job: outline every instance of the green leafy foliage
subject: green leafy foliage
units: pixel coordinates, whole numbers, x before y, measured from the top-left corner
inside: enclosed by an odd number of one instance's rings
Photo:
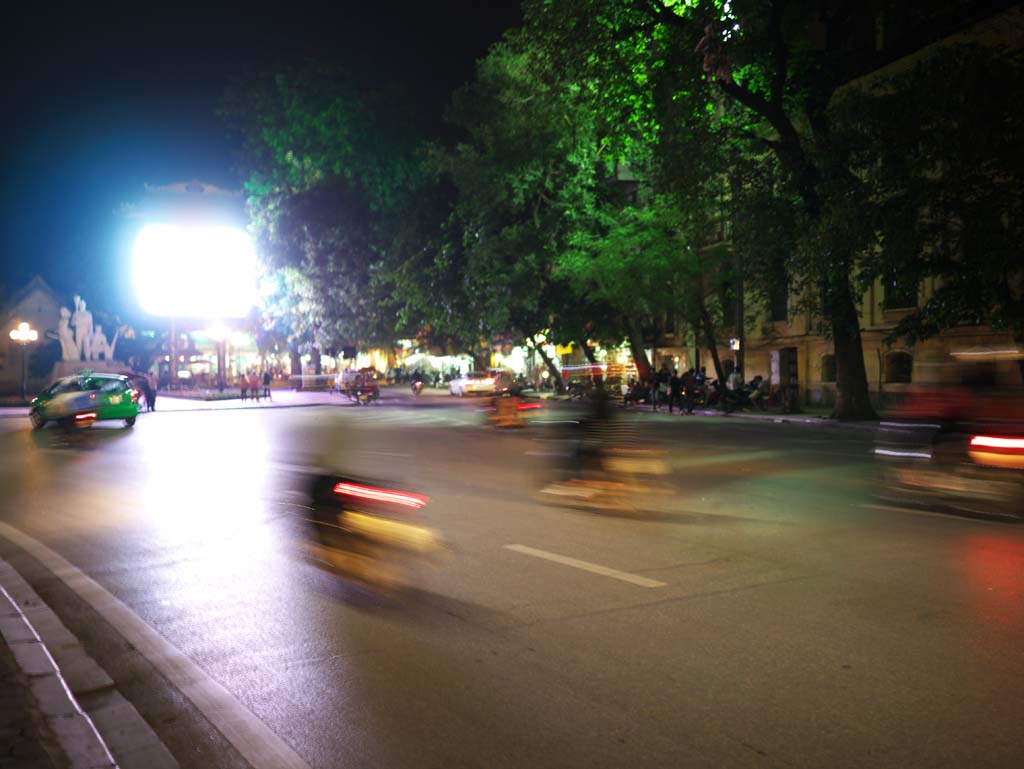
[[[296,294],[286,309],[273,301],[261,323],[266,331],[288,321],[291,340],[305,348],[313,346],[323,349],[349,343],[368,343],[385,339],[391,331],[375,311],[381,298],[373,293],[377,284],[371,279],[387,238],[380,227],[406,187],[415,183],[420,171],[413,154],[418,137],[393,108],[393,95],[383,90],[369,94],[359,89],[345,71],[321,63],[311,62],[267,75],[260,75],[227,90],[221,115],[243,138],[240,162],[250,176],[246,185],[252,233],[269,275]]]

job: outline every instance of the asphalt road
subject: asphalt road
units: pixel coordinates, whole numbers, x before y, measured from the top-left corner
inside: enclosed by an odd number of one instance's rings
[[[244,767],[256,748],[214,724],[251,715],[309,767],[987,767],[1024,766],[1024,528],[877,506],[869,431],[710,418],[639,415],[636,427],[652,446],[668,450],[674,491],[658,516],[604,515],[541,504],[534,493],[551,459],[546,424],[511,433],[484,426],[474,403],[434,395],[415,402],[393,395],[380,407],[330,406],[145,414],[132,430],[97,425],[80,446],[66,447],[53,429],[32,434],[21,420],[0,419],[0,521],[40,545],[31,554],[0,531],[0,553],[32,584],[158,733],[182,767]],[[288,532],[302,499],[293,468],[327,457],[372,477],[397,480],[432,497],[425,514],[449,544],[447,556],[404,601],[382,597],[324,574],[297,559]],[[43,553],[56,553],[140,619],[155,641],[126,640],[119,628],[125,616],[83,600],[68,569],[56,576]],[[175,679],[164,662],[180,653],[202,685]],[[222,693],[221,699],[185,696],[195,686]],[[555,421],[572,415],[550,407],[541,418]]]

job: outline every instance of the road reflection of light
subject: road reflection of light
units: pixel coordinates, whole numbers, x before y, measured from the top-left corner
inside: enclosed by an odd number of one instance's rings
[[[962,550],[962,563],[971,593],[972,605],[979,618],[1024,630],[1024,541],[989,535],[979,535],[965,539]]]
[[[169,431],[156,436],[145,445],[144,488],[142,492],[142,512],[152,524],[171,537],[190,541],[199,546],[224,545],[224,555],[267,544],[266,520],[268,491],[265,481],[267,471],[268,447],[266,436],[259,423],[239,420],[230,425],[230,430],[206,431]]]

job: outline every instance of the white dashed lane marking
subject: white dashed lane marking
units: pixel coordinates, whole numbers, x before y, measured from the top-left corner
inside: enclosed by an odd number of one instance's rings
[[[654,588],[666,586],[666,583],[651,579],[638,575],[614,569],[593,563],[519,544],[504,545],[505,549],[557,563],[615,579],[643,587]]]

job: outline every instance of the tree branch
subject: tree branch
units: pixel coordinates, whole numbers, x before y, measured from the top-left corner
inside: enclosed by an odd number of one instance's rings
[[[784,0],[773,0],[771,6],[769,35],[771,40],[773,65],[773,71],[770,84],[770,104],[781,111],[788,67],[788,48],[783,37],[782,22]]]
[[[800,151],[800,145],[799,136],[794,126],[782,108],[770,102],[735,80],[725,81],[720,79],[716,82],[723,92],[769,122],[779,135],[781,145],[787,145],[794,151]]]

